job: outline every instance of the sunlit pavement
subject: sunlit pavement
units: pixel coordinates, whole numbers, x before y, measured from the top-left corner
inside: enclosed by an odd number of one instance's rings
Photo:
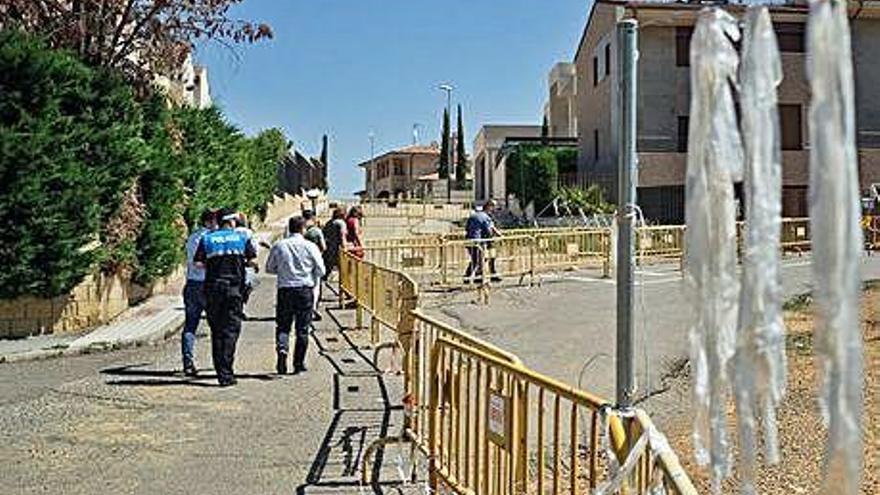
[[[317,325],[304,374],[279,377],[274,374],[274,279],[264,278],[246,311],[251,318],[244,326],[235,363],[240,384],[228,389],[218,388],[210,364],[209,338],[200,337],[197,343],[197,364],[203,369],[198,379],[187,379],[180,374],[179,340],[175,338],[160,346],[50,360],[0,365],[0,492],[14,494],[51,493],[82,494],[109,493],[154,494],[360,493],[360,463],[367,444],[377,437],[400,429],[399,390],[399,377],[381,374],[367,361],[371,351],[360,349],[366,342],[366,331],[344,329],[353,323],[353,311],[336,311]],[[393,481],[396,471],[378,478]]]

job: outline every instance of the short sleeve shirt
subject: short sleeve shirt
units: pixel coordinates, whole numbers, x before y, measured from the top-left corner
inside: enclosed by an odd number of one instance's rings
[[[196,251],[194,259],[206,264],[205,282],[209,284],[221,280],[225,280],[232,286],[240,286],[245,284],[245,262],[256,257],[257,253],[250,237],[246,233],[230,229],[222,229],[205,234],[202,238]]]
[[[493,220],[485,211],[475,211],[469,217],[466,224],[466,239],[487,239],[492,237]]]
[[[312,242],[321,249],[325,247],[324,240],[324,236],[320,228],[315,225],[313,225],[307,229],[304,235],[305,239]]]

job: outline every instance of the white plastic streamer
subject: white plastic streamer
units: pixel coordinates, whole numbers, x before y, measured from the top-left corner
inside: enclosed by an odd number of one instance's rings
[[[730,464],[726,431],[726,405],[728,382],[728,365],[734,351],[738,296],[735,209],[733,183],[741,178],[743,157],[731,86],[735,79],[739,58],[732,42],[739,39],[739,30],[733,17],[720,9],[705,9],[700,13],[691,42],[691,99],[686,196],[687,229],[686,234],[687,261],[686,278],[695,310],[691,333],[691,360],[695,376],[695,420],[694,441],[697,462],[702,465],[711,464],[714,493],[720,493],[720,481],[729,475]]]
[[[863,379],[862,346],[859,319],[859,264],[862,248],[862,234],[859,224],[860,212],[855,134],[853,70],[846,1],[812,0],[808,23],[808,66],[812,95],[809,119],[811,149],[810,156],[810,207],[815,298],[818,318],[815,334],[815,341],[823,376],[820,405],[828,428],[823,489],[824,494],[851,495],[859,494],[862,459],[861,419],[863,403]]]
[[[754,484],[757,442],[757,415],[762,416],[767,460],[772,464],[778,462],[777,432],[775,410],[785,392],[786,370],[780,260],[781,196],[781,158],[776,90],[782,79],[781,60],[770,16],[766,7],[751,7],[747,13],[743,40],[740,72],[743,143],[745,150],[745,194],[747,218],[744,250],[742,287],[735,355],[733,361],[733,383],[737,407],[742,467],[742,494],[755,494]]]

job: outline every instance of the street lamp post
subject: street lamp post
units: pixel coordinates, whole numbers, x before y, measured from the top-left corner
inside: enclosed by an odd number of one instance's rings
[[[376,171],[374,165],[374,145],[375,135],[371,130],[368,135],[370,143],[370,155],[369,176],[371,179],[371,186],[370,199],[374,199],[376,195],[375,193],[376,187]]]
[[[450,137],[447,148],[447,164],[448,168],[447,179],[447,202],[450,203],[451,201],[452,174],[454,169],[453,163],[453,146],[451,140],[451,95],[454,88],[450,83],[444,83],[439,85],[439,89],[446,92],[447,96],[447,105],[446,110],[449,117],[450,125],[449,133]]]

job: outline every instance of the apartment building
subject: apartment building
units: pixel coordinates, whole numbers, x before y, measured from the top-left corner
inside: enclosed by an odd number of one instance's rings
[[[637,143],[639,165],[638,182],[638,201],[647,218],[654,221],[676,223],[684,221],[684,189],[690,101],[690,78],[689,61],[690,39],[698,14],[705,4],[643,1],[595,0],[575,57],[577,82],[578,170],[587,181],[600,184],[612,200],[617,196],[617,136],[619,121],[616,105],[617,94],[615,25],[619,19],[632,18],[639,20],[638,118]],[[802,2],[776,3],[770,7],[781,53],[784,78],[778,91],[783,163],[783,215],[791,217],[806,216],[809,173],[809,146],[807,116],[810,94],[806,73],[806,54],[805,25],[809,8]],[[863,190],[880,181],[880,66],[875,61],[880,48],[880,7],[876,1],[853,4],[851,20],[855,75],[860,178]],[[744,7],[729,5],[728,9],[735,14],[744,12]]]
[[[576,99],[577,87],[576,67],[574,63],[559,62],[551,70],[548,77],[548,99],[544,107],[544,118],[547,123],[549,137],[569,138],[577,136],[577,103]]]

